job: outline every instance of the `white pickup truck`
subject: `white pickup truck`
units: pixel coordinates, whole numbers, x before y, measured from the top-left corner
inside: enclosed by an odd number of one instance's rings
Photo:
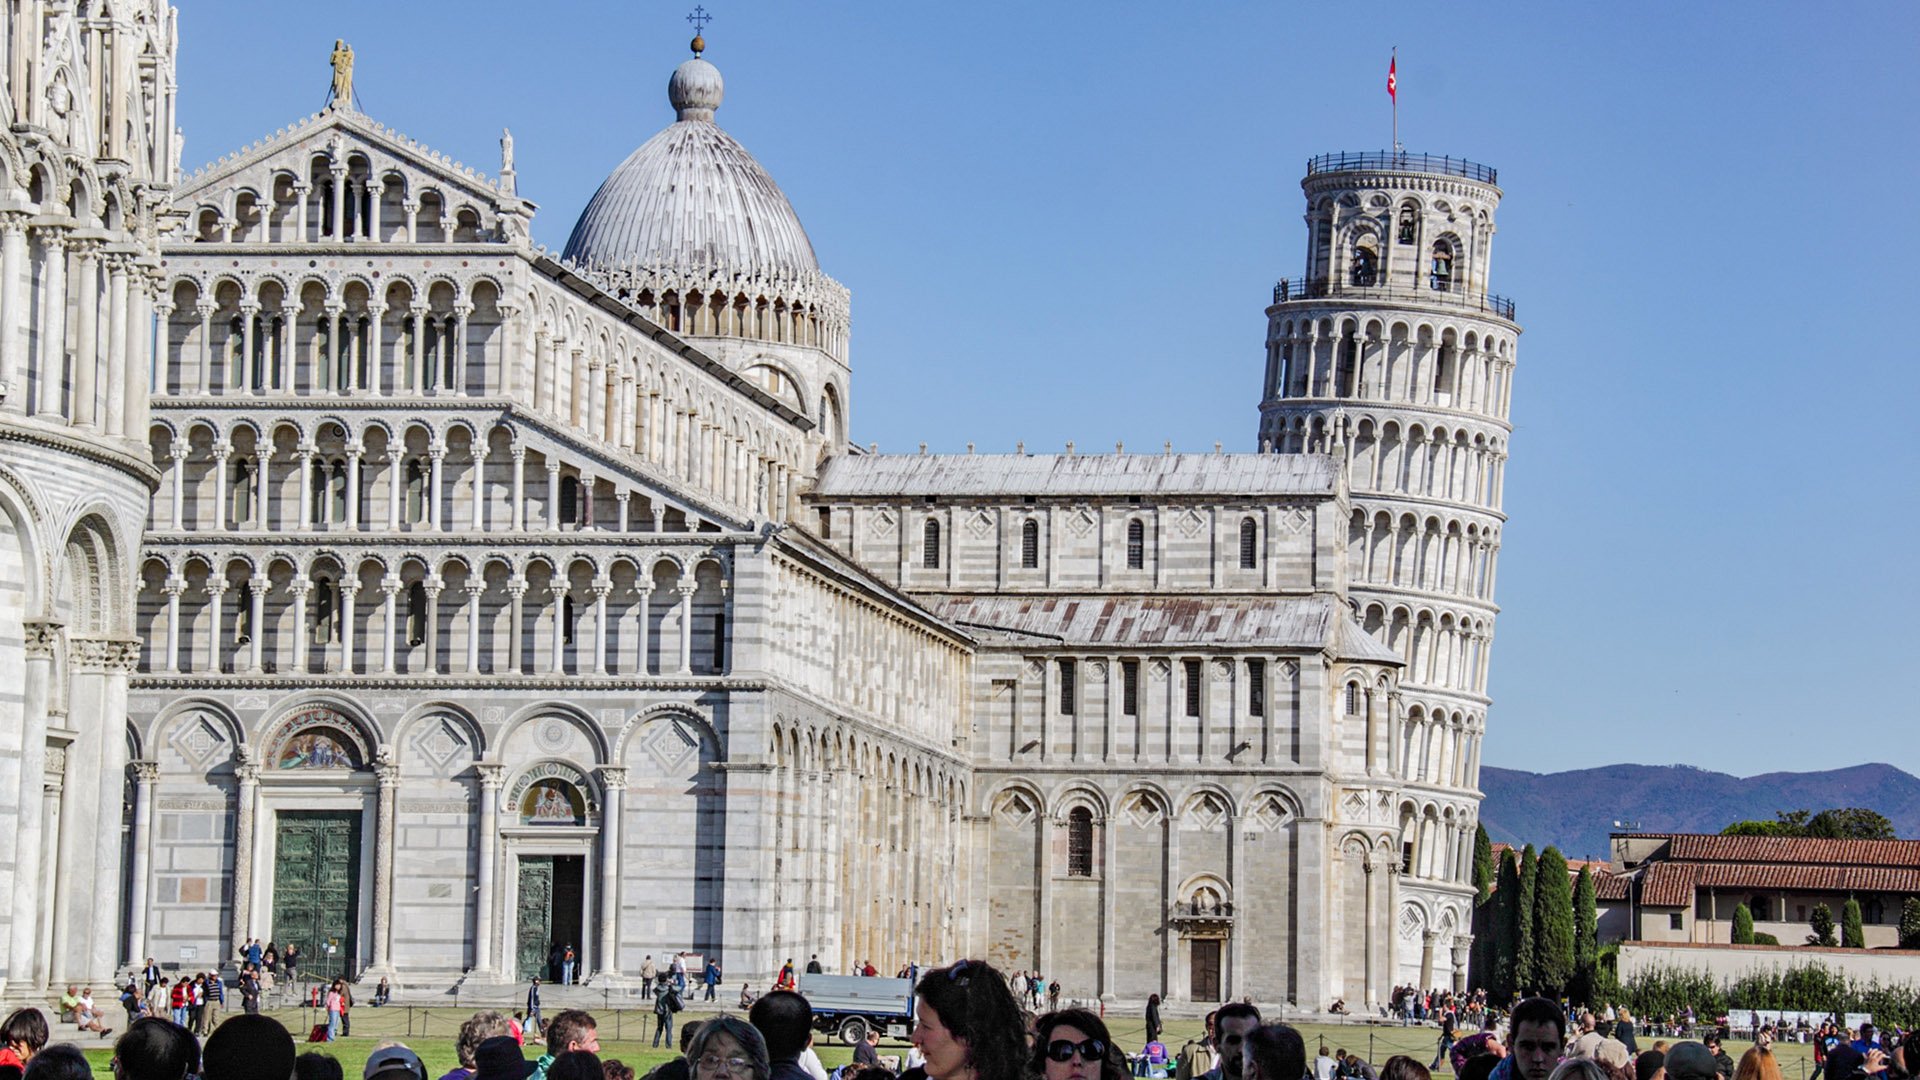
[[[798,990],[812,1006],[815,1030],[836,1035],[845,1045],[854,1045],[864,1040],[869,1030],[878,1030],[887,1036],[904,1039],[911,1034],[914,1021],[914,983],[911,979],[811,974],[800,976]]]

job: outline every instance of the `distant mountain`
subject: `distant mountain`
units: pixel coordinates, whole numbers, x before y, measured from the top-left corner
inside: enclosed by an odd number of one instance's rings
[[[1887,764],[1867,764],[1821,772],[1779,772],[1744,778],[1683,765],[1663,766],[1620,764],[1549,774],[1482,766],[1479,783],[1486,796],[1479,815],[1494,842],[1558,846],[1568,858],[1609,856],[1608,836],[1615,821],[1636,822],[1640,831],[1717,832],[1732,822],[1750,819],[1771,820],[1776,811],[1864,806],[1888,817],[1901,838],[1920,838],[1920,778]]]

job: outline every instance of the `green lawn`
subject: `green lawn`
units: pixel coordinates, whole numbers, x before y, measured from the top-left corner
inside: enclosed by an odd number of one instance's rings
[[[460,1025],[475,1009],[395,1005],[383,1008],[357,1007],[352,1012],[353,1036],[328,1044],[307,1044],[303,1038],[316,1020],[314,1010],[279,1010],[271,1013],[295,1033],[299,1051],[317,1050],[339,1059],[348,1080],[357,1080],[368,1056],[382,1041],[402,1041],[422,1056],[433,1080],[458,1065],[452,1044]],[[1378,1065],[1396,1054],[1408,1054],[1424,1065],[1432,1061],[1438,1039],[1434,1028],[1352,1023],[1343,1025],[1299,1024],[1311,1057],[1323,1043],[1330,1049],[1347,1049]],[[655,1022],[651,1013],[637,1010],[593,1010],[598,1020],[602,1059],[617,1058],[642,1074],[675,1055],[648,1046]],[[1144,1018],[1132,1013],[1107,1017],[1113,1039],[1130,1052],[1137,1052],[1145,1041]],[[1803,1080],[1812,1070],[1811,1046],[1788,1043],[1774,1048],[1786,1080]],[[77,1041],[103,1080],[109,1077],[110,1041],[91,1036],[72,1040],[70,1028],[56,1029],[54,1041]],[[1161,1039],[1174,1051],[1202,1030],[1200,1020],[1168,1020]],[[817,1037],[816,1051],[829,1069],[850,1061],[852,1050],[823,1035]],[[904,1054],[905,1042],[885,1039],[880,1048],[882,1054]],[[1737,1060],[1751,1044],[1731,1039],[1724,1049]],[[711,1014],[691,1011],[679,1015],[682,1022]],[[1650,1048],[1656,1040],[1643,1034],[1638,1040],[1642,1049]],[[537,1057],[543,1049],[530,1044],[527,1057]],[[1450,1066],[1443,1066],[1435,1076],[1451,1077]]]

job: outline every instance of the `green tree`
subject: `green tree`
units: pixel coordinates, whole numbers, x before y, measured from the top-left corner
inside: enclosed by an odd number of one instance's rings
[[[1519,865],[1519,887],[1516,894],[1512,947],[1515,954],[1515,989],[1526,995],[1537,988],[1537,973],[1535,963],[1535,895],[1537,891],[1538,859],[1530,843],[1523,850]]]
[[[1861,906],[1856,899],[1850,897],[1843,905],[1841,939],[1842,946],[1849,948],[1865,948]]]
[[[1872,810],[1864,808],[1838,808],[1820,811],[1807,821],[1805,835],[1820,838],[1879,840],[1891,840],[1897,837],[1888,818]]]
[[[1573,976],[1568,997],[1577,1005],[1592,1005],[1595,1001],[1598,954],[1596,889],[1589,867],[1582,865],[1574,887],[1573,902],[1574,935]]]
[[[1909,896],[1905,899],[1899,924],[1899,947],[1903,949],[1920,949],[1920,897]]]
[[[1774,821],[1751,820],[1733,823],[1722,830],[1722,835],[1737,836],[1782,836],[1795,837],[1807,835],[1806,828],[1812,813],[1806,809],[1787,812],[1776,812]]]
[[[1754,944],[1754,930],[1751,910],[1746,903],[1737,903],[1734,910],[1731,940],[1732,944]]]
[[[1500,857],[1498,877],[1490,919],[1489,949],[1490,989],[1495,1000],[1503,1003],[1509,1001],[1517,988],[1516,973],[1517,951],[1515,947],[1517,901],[1520,890],[1520,875],[1515,852],[1509,846]]]
[[[1838,944],[1834,934],[1834,923],[1831,911],[1826,904],[1822,903],[1815,906],[1810,919],[1810,926],[1813,932],[1807,936],[1806,943],[1810,945],[1831,947]]]
[[[1491,989],[1493,945],[1492,918],[1495,907],[1494,892],[1499,867],[1493,857],[1491,842],[1484,825],[1476,825],[1473,865],[1474,883],[1477,891],[1472,910],[1471,925],[1474,937],[1470,949],[1469,985],[1473,989]]]
[[[1557,847],[1549,846],[1541,854],[1536,865],[1534,936],[1534,966],[1535,988],[1542,995],[1556,999],[1565,992],[1573,977],[1575,940],[1573,902],[1567,864]]]

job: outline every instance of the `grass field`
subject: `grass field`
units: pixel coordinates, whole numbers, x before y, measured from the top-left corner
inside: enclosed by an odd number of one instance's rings
[[[432,1080],[457,1066],[453,1040],[461,1023],[475,1010],[464,1008],[393,1005],[384,1008],[358,1007],[352,1011],[353,1036],[328,1044],[298,1043],[299,1051],[317,1050],[339,1059],[347,1080],[357,1080],[368,1056],[381,1042],[402,1041],[421,1056]],[[1365,1023],[1299,1025],[1311,1056],[1320,1047],[1352,1050],[1377,1066],[1398,1053],[1411,1056],[1424,1065],[1432,1061],[1438,1045],[1434,1028]],[[640,1074],[672,1058],[676,1053],[649,1047],[654,1021],[651,1011],[627,1010],[596,1011],[602,1059],[619,1059]],[[101,1080],[110,1078],[111,1041],[88,1036],[73,1040],[71,1027],[55,1030],[54,1041],[72,1041],[83,1048]],[[1787,1080],[1804,1080],[1812,1069],[1811,1046],[1791,1043],[1776,1045],[1775,1052]],[[1113,1039],[1130,1052],[1137,1052],[1145,1041],[1144,1020],[1134,1014],[1107,1017]],[[1200,1020],[1168,1020],[1161,1038],[1173,1051],[1202,1031]],[[816,1052],[830,1070],[851,1060],[851,1049],[824,1035],[816,1037]],[[316,1021],[315,1010],[293,1009],[272,1011],[301,1041]],[[880,1054],[904,1054],[905,1042],[888,1039],[881,1043]],[[1724,1049],[1737,1060],[1751,1044],[1730,1039]],[[711,1012],[682,1012],[680,1021],[704,1019]],[[1656,1040],[1644,1034],[1638,1039],[1642,1049],[1650,1048]],[[537,1057],[544,1049],[529,1044],[526,1056]],[[1435,1077],[1452,1077],[1450,1066],[1443,1065]]]

